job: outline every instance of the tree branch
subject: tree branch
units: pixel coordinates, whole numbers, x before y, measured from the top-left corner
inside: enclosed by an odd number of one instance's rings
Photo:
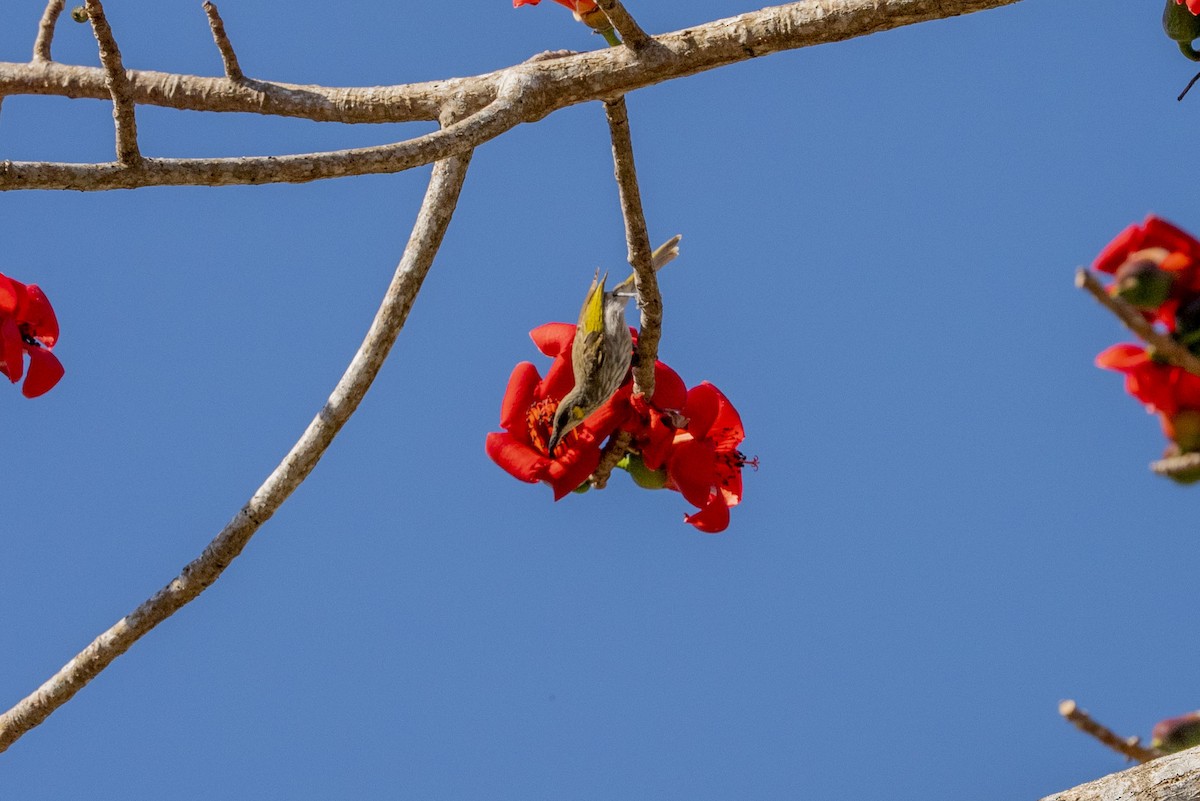
[[[0,717],[0,752],[48,717],[134,643],[213,584],[254,535],[311,472],[347,420],[353,414],[377,374],[404,323],[443,238],[457,202],[470,159],[469,152],[436,164],[425,197],[403,256],[363,342],[330,397],[285,458],[221,532],[175,579],[97,638],[40,687]]]
[[[299,183],[328,178],[381,173],[393,173],[466,152],[519,124],[523,105],[517,100],[525,77],[517,72],[501,87],[501,94],[493,103],[467,119],[426,135],[395,144],[322,153],[286,156],[207,159],[144,159],[138,165],[108,164],[57,164],[34,162],[0,162],[0,189],[40,188],[86,190],[126,189],[160,185],[204,185],[209,186],[279,182]]]
[[[35,40],[32,59],[36,62],[48,62],[52,60],[51,53],[51,45],[54,35],[57,21],[65,5],[65,0],[49,0],[40,22],[37,36]]]
[[[1200,749],[1195,748],[1155,759],[1145,764],[1137,766],[1044,798],[1042,801],[1193,801],[1200,796]]]
[[[1160,752],[1142,747],[1138,737],[1122,738],[1095,720],[1084,710],[1080,709],[1073,700],[1064,700],[1059,705],[1059,713],[1078,729],[1095,738],[1104,745],[1131,759],[1140,763],[1146,763],[1161,756]]]
[[[1019,0],[803,0],[654,37],[655,47],[638,52],[620,47],[526,63],[476,77],[388,87],[334,88],[208,78],[135,71],[128,72],[133,103],[203,111],[238,111],[351,123],[435,120],[451,99],[474,110],[494,101],[504,86],[521,79],[521,91],[505,114],[505,123],[479,132],[482,136],[444,147],[421,143],[424,137],[385,147],[383,152],[339,151],[328,155],[338,166],[288,162],[302,157],[227,159],[157,160],[146,170],[113,169],[113,165],[0,162],[0,189],[66,189],[95,190],[153,185],[215,185],[233,183],[295,182],[350,175],[400,171],[468,150],[520,123],[537,121],[554,111],[578,103],[609,99],[642,87],[780,51],[848,39],[901,26],[1013,4]],[[109,93],[101,71],[46,62],[15,64],[0,62],[0,94],[45,94],[69,97],[106,97]],[[406,157],[394,159],[386,148],[404,149]]]
[[[634,373],[634,392],[652,397],[655,386],[655,372],[663,313],[662,300],[652,262],[650,246],[637,178],[626,103],[622,97],[604,103],[611,137],[615,176],[617,181],[625,227],[629,263],[635,272],[638,303],[641,315]]]
[[[120,52],[99,0],[86,0],[86,8],[99,49],[99,55],[106,77],[106,81],[113,103],[113,115],[116,132],[116,148],[117,162],[122,165],[135,166],[141,163],[142,159],[138,145],[133,96],[129,80],[124,69]]]
[[[205,0],[203,7],[207,17],[214,40],[222,59],[225,76],[232,81],[242,81],[245,77],[239,64],[236,54],[226,33],[222,19],[215,4],[209,0]]]
[[[1081,268],[1076,272],[1075,285],[1085,290],[1110,311],[1134,334],[1154,349],[1156,353],[1168,362],[1200,377],[1200,360],[1185,347],[1169,336],[1158,331],[1147,321],[1139,310],[1121,298],[1110,295],[1096,277],[1086,269]]]
[[[634,19],[624,7],[620,0],[597,0],[597,4],[605,14],[622,39],[622,43],[636,51],[643,49],[653,41]]]

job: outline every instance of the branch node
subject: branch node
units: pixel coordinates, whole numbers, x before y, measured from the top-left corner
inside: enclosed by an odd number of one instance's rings
[[[122,64],[121,54],[99,0],[86,0],[86,9],[99,49],[99,55],[113,103],[113,114],[116,131],[116,154],[118,162],[126,166],[135,166],[143,162],[138,145],[132,86]]]
[[[636,52],[640,51],[653,42],[652,38],[645,32],[624,7],[620,0],[597,0],[597,3],[619,34],[625,46]]]
[[[237,82],[244,80],[245,76],[240,66],[235,52],[225,30],[222,19],[215,4],[209,0],[205,0],[203,6],[212,32],[213,38],[221,56],[225,75],[229,80]]]

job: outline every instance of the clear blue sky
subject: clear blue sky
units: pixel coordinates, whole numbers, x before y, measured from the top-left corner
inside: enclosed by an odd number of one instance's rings
[[[1123,767],[1120,760],[1058,719],[1056,702],[1070,696],[1122,733],[1147,735],[1155,720],[1199,707],[1193,618],[1199,488],[1178,488],[1146,471],[1164,444],[1155,422],[1091,359],[1124,332],[1072,283],[1072,273],[1126,224],[1154,211],[1200,234],[1192,154],[1200,96],[1174,101],[1194,69],[1160,32],[1158,2],[1028,0],[1014,7],[770,57],[636,92],[628,101],[652,239],[684,234],[683,257],[661,278],[667,306],[661,355],[689,381],[712,380],[739,406],[749,435],[743,449],[762,460],[726,533],[708,537],[683,524],[684,499],[615,480],[608,490],[552,504],[549,490],[513,481],[482,452],[513,364],[538,358],[526,331],[547,320],[572,320],[594,267],[620,270],[625,251],[602,109],[595,104],[564,110],[480,148],[443,250],[391,359],[361,408],[314,474],[211,591],[143,640],[48,721],[0,757],[0,796],[30,801],[80,797],[138,799],[673,799],[1036,798]],[[267,474],[321,404],[357,345],[399,257],[429,170],[296,186],[154,189],[104,194],[0,193],[1,272],[44,286],[62,321],[63,384],[35,402],[0,386],[0,415],[9,422],[0,545],[0,706],[7,708],[194,558]],[[340,85],[389,84],[485,72],[549,49],[601,46],[557,4],[515,10],[504,0],[452,4],[246,0],[221,7],[246,73],[258,78]],[[359,127],[139,108],[143,152],[153,156],[280,153],[397,141],[428,125]],[[111,159],[111,108],[104,102],[22,97],[3,102],[0,159]],[[109,2],[127,67],[212,75],[221,69],[198,3]],[[717,0],[629,2],[647,30],[666,31],[760,7]],[[0,11],[0,60],[26,60],[43,3],[33,0]],[[54,49],[61,61],[97,63],[90,31],[65,19]]]

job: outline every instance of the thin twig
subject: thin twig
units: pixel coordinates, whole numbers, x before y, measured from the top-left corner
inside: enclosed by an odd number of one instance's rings
[[[113,114],[116,131],[116,149],[117,161],[124,165],[139,165],[142,160],[137,140],[137,132],[132,88],[124,69],[120,52],[99,0],[86,0],[86,8],[99,49],[99,55],[113,103]]]
[[[620,36],[624,45],[636,51],[640,50],[652,42],[651,37],[645,32],[624,7],[620,0],[597,0],[597,5],[601,8]]]
[[[40,22],[37,36],[35,40],[32,59],[36,62],[48,62],[52,60],[51,51],[51,46],[55,31],[57,21],[65,6],[65,0],[49,0]]]
[[[203,7],[208,19],[214,40],[222,59],[225,76],[232,81],[242,81],[245,77],[240,67],[236,54],[226,33],[222,19],[215,4],[209,0],[205,0]]]
[[[1158,751],[1140,746],[1138,737],[1121,738],[1109,729],[1093,719],[1086,711],[1079,709],[1075,701],[1065,700],[1059,703],[1059,713],[1080,730],[1096,739],[1106,746],[1139,763],[1145,763],[1162,756]]]
[[[625,455],[633,436],[627,431],[620,431],[611,438],[602,452],[600,462],[590,478],[594,489],[604,489],[611,475],[617,464]]]
[[[634,369],[634,391],[650,397],[654,392],[655,372],[663,313],[662,300],[652,262],[651,251],[638,185],[626,104],[623,96],[604,103],[611,137],[615,176],[617,181],[624,220],[629,262],[635,273],[639,308],[641,312],[636,363]]]
[[[1200,359],[1171,337],[1156,330],[1144,317],[1141,312],[1123,299],[1110,295],[1096,277],[1086,269],[1081,268],[1076,272],[1075,285],[1087,291],[1114,314],[1129,330],[1153,348],[1156,354],[1171,364],[1182,368],[1195,375],[1200,376]]]
[[[0,752],[46,718],[150,630],[198,596],[217,579],[255,533],[305,479],[358,406],[376,376],[403,325],[444,236],[455,207],[471,156],[468,152],[436,164],[423,203],[402,258],[364,341],[330,396],[296,444],[245,505],[196,559],[186,566],[180,575],[95,640],[34,692],[0,717]]]

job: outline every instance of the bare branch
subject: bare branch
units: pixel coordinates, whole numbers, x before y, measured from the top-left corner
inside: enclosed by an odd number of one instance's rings
[[[116,148],[117,162],[123,165],[138,165],[142,160],[137,141],[137,133],[132,90],[123,66],[120,52],[99,0],[86,0],[86,8],[99,48],[99,55],[106,77],[106,84],[111,95],[116,133]]]
[[[1200,796],[1200,749],[1194,748],[1162,757],[1151,761],[1047,797],[1043,801],[1192,801]]]
[[[135,642],[214,583],[231,561],[237,557],[252,537],[309,474],[360,403],[396,340],[443,238],[457,202],[471,156],[470,152],[436,163],[425,198],[404,253],[380,307],[363,342],[330,397],[285,458],[221,532],[175,579],[97,638],[38,689],[0,717],[0,752],[47,718]]]
[[[602,452],[600,462],[590,478],[594,489],[604,489],[611,475],[617,464],[625,455],[632,440],[631,432],[619,431],[609,441]]]
[[[57,21],[65,6],[65,0],[49,0],[40,22],[37,36],[34,45],[32,59],[36,62],[40,61],[47,62],[52,60],[51,51],[51,45],[54,35]]]
[[[638,302],[641,316],[634,374],[634,391],[649,396],[653,396],[655,383],[655,369],[661,332],[663,305],[652,260],[651,251],[638,185],[626,103],[623,97],[604,103],[612,142],[615,176],[617,181],[625,226],[629,262],[635,273]]]
[[[640,50],[653,41],[634,19],[624,7],[620,0],[597,0],[597,4],[605,14],[622,39],[622,43],[636,51]]]
[[[209,0],[205,0],[203,7],[208,19],[214,40],[222,59],[225,75],[229,79],[233,81],[241,81],[245,77],[238,62],[236,54],[226,33],[222,19],[215,4]]]
[[[478,109],[495,99],[502,85],[520,75],[527,80],[507,127],[499,126],[481,142],[519,123],[535,121],[558,109],[584,102],[612,98],[642,87],[783,50],[843,40],[896,27],[1013,4],[1021,0],[841,0],[832,6],[824,0],[803,0],[655,37],[656,46],[639,53],[620,47],[528,63],[469,78],[388,87],[334,88],[208,78],[139,71],[127,72],[134,103],[204,111],[237,111],[343,122],[391,122],[436,119],[450,100]],[[441,159],[481,144],[476,140],[456,148],[427,147],[411,157],[342,166],[315,169],[268,158],[238,162],[235,170],[230,160],[171,160],[144,172],[113,169],[113,165],[76,165],[35,162],[0,166],[0,189],[110,189],[147,185],[291,182],[374,172],[393,172]],[[67,66],[50,62],[23,64],[0,63],[0,95],[31,94],[101,98],[110,96],[104,72],[92,68]],[[215,174],[200,181],[187,179],[188,171]]]
[[[1075,284],[1088,292],[1115,315],[1133,333],[1154,349],[1156,353],[1168,362],[1200,377],[1200,360],[1185,347],[1169,336],[1159,332],[1146,320],[1140,311],[1121,298],[1110,295],[1096,277],[1086,269],[1080,268],[1076,274]]]
[[[34,162],[0,162],[0,190],[32,187],[93,191],[159,185],[202,185],[211,186],[261,183],[265,181],[299,183],[334,177],[397,172],[466,152],[519,124],[524,106],[516,101],[524,79],[515,73],[502,89],[501,96],[488,107],[461,122],[420,137],[390,145],[291,156],[203,159],[144,159],[138,165],[106,164],[57,164]]]
[[[1101,743],[1134,761],[1145,763],[1162,756],[1158,751],[1142,747],[1138,737],[1121,738],[1109,729],[1093,719],[1085,710],[1079,709],[1075,701],[1065,700],[1059,703],[1059,713],[1081,731],[1095,738]]]

